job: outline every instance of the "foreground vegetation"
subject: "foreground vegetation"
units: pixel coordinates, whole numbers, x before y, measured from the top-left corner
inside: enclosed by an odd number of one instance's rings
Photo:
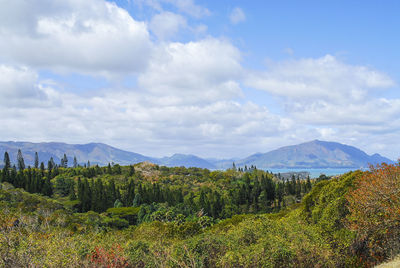
[[[351,172],[339,177],[315,181],[293,179],[287,182],[280,181],[272,174],[252,168],[245,172],[232,169],[223,172],[192,168],[170,168],[144,163],[133,166],[83,167],[67,168],[54,165],[46,168],[17,169],[6,163],[1,175],[0,205],[0,266],[11,267],[248,267],[369,267],[391,258],[399,253],[400,246],[398,242],[400,213],[400,168],[399,164],[377,166],[366,172]]]

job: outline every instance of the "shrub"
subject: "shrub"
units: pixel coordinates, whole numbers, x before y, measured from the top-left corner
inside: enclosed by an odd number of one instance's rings
[[[347,200],[349,203],[350,214],[348,218],[349,227],[353,230],[357,232],[357,239],[353,246],[353,250],[358,254],[362,256],[364,262],[368,265],[383,261],[386,257],[392,257],[400,252],[400,242],[398,238],[400,235],[400,163],[395,164],[383,164],[370,167],[370,172],[365,172],[356,182],[356,188],[347,194]]]
[[[97,267],[118,268],[128,267],[128,262],[124,257],[122,253],[123,251],[120,245],[114,245],[111,249],[107,250],[101,247],[95,247],[94,251],[92,253],[89,257],[91,263],[95,265]]]

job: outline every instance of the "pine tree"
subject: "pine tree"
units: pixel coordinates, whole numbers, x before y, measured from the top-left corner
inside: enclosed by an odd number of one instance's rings
[[[22,153],[20,149],[18,149],[17,158],[18,169],[21,171],[25,169],[25,165],[23,155],[22,157]]]
[[[133,165],[130,165],[129,168],[129,176],[133,176],[135,173],[135,169]]]
[[[11,166],[9,155],[7,151],[4,154],[4,167],[2,173],[2,177],[0,181],[9,181],[9,170]]]
[[[52,156],[48,162],[48,166],[47,167],[49,172],[50,174],[50,172],[54,167],[55,166],[53,157]]]
[[[89,184],[89,188],[91,189],[90,209],[90,210],[95,211],[99,211],[98,206],[98,201],[100,198],[101,192],[100,194],[97,190],[96,192],[95,181],[93,180],[91,180]]]
[[[7,170],[11,168],[11,165],[9,155],[7,151],[4,153],[4,169],[8,169]]]
[[[306,191],[309,192],[310,191],[312,187],[309,175],[307,178],[306,185]]]
[[[118,199],[116,191],[117,192],[115,185],[115,183],[113,179],[111,179],[107,187],[107,191],[106,189],[107,194],[107,198],[108,204],[107,202],[107,207],[112,207],[113,205],[113,200],[114,200]]]
[[[13,165],[13,166],[10,173],[9,174],[8,178],[8,182],[14,185],[16,177],[17,177],[17,170],[15,165]]]
[[[39,153],[35,152],[35,156],[34,167],[37,168],[39,167],[39,159],[38,154]]]
[[[53,194],[52,186],[50,180],[50,178],[48,177],[46,177],[45,182],[42,188],[41,185],[38,185],[36,191],[39,191],[40,187],[41,189],[41,193],[45,195],[50,196]],[[40,182],[39,180],[38,182]]]
[[[101,202],[100,203],[100,208],[103,212],[104,211],[107,209],[107,196],[105,192],[105,189],[103,183],[101,179],[100,178],[98,184],[98,188],[101,194],[100,197]]]
[[[253,188],[252,191],[252,202],[254,206],[255,211],[258,211],[258,199],[261,192],[261,189],[258,181],[257,178],[254,182]]]
[[[88,180],[85,178],[83,182],[83,190],[82,207],[83,211],[86,212],[90,210],[92,201],[92,191],[89,184]]]
[[[276,185],[276,197],[278,200],[278,206],[280,207],[282,203],[284,194],[284,183],[280,182],[279,181]]]
[[[293,174],[290,182],[289,185],[290,186],[289,190],[289,194],[291,195],[295,195],[296,191],[296,180],[294,175]]]
[[[44,177],[45,175],[45,167],[43,162],[41,162],[40,167],[41,176]]]
[[[102,181],[101,179],[97,179],[96,181],[92,180],[92,187],[91,185],[92,191],[92,210],[96,211],[97,212],[101,212],[107,209],[106,203],[105,205],[104,202],[104,190],[103,186]]]
[[[73,165],[74,169],[75,168],[79,165],[78,164],[76,156],[74,156]]]
[[[65,153],[61,159],[60,167],[67,168],[68,166],[68,160],[66,155]]]
[[[301,183],[298,175],[296,182],[295,191],[296,198],[299,199],[301,198]]]

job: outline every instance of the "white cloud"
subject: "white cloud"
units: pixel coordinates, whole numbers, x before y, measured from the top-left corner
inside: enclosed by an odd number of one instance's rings
[[[285,108],[284,116],[293,120],[297,124],[288,131],[294,134],[295,139],[303,137],[303,141],[310,140],[314,138],[337,141],[360,146],[360,148],[374,148],[382,141],[380,136],[392,133],[399,133],[400,127],[400,99],[384,97],[385,89],[395,86],[395,82],[385,74],[370,67],[347,64],[330,55],[323,57],[284,61],[270,64],[268,70],[261,72],[250,72],[244,83],[248,86],[266,91],[274,96],[280,97],[280,102]],[[301,133],[293,130],[296,128],[313,129],[313,131]],[[390,155],[398,155],[394,149],[390,149]],[[387,140],[384,144],[392,143]]]
[[[192,103],[229,99],[241,96],[241,91],[238,80],[241,76],[242,68],[240,62],[241,56],[239,50],[228,42],[217,39],[210,38],[198,42],[180,43],[170,43],[160,47],[158,51],[150,62],[149,67],[143,74],[140,74],[138,80],[141,87],[152,92],[165,96],[164,100],[168,105],[177,104],[181,102]]]
[[[35,105],[39,105],[43,106],[47,100],[47,96],[40,86],[37,83],[38,76],[35,72],[30,69],[26,67],[15,67],[4,65],[0,65],[0,107],[8,107],[19,106],[19,107]]]
[[[92,96],[83,96],[58,91],[49,86],[42,85],[40,81],[26,75],[24,84],[27,90],[38,87],[47,98],[47,106],[25,105],[21,99],[15,98],[15,105],[3,110],[0,119],[0,124],[8,132],[0,132],[0,140],[18,140],[41,141],[61,141],[75,143],[80,143],[98,141],[118,146],[122,148],[147,154],[160,156],[176,152],[197,153],[201,155],[209,155],[211,148],[222,147],[226,149],[212,154],[226,157],[236,153],[237,148],[246,143],[244,151],[249,153],[259,147],[259,139],[275,135],[280,128],[281,122],[280,118],[269,113],[267,109],[252,103],[240,104],[229,99],[223,100],[216,99],[201,103],[191,102],[182,102],[170,105],[164,102],[164,93],[153,94],[139,91],[115,90],[99,92]],[[16,78],[22,78],[25,72],[31,73],[36,77],[32,70],[14,69]]]
[[[159,40],[165,40],[170,38],[176,36],[179,31],[180,30],[187,27],[186,19],[182,16],[171,12],[163,12],[154,16],[151,20],[149,26],[150,30],[157,36]]]
[[[223,95],[209,98],[202,97],[203,89],[192,87],[174,88],[174,78],[164,92],[156,88],[145,90],[107,89],[85,96],[58,91],[55,85],[41,81],[32,69],[12,67],[3,65],[0,69],[2,95],[0,124],[5,131],[0,132],[0,140],[61,141],[72,143],[103,142],[125,149],[156,156],[168,155],[175,152],[192,153],[208,157],[214,156],[221,157],[246,156],[257,151],[264,152],[285,145],[299,143],[317,138],[342,142],[358,146],[373,154],[379,146],[390,156],[396,157],[400,147],[392,141],[399,139],[400,127],[400,100],[379,98],[361,105],[336,106],[328,103],[324,106],[302,106],[299,111],[288,110],[287,116],[270,113],[267,107],[249,102],[240,103],[233,100],[235,95],[226,95],[225,89],[218,86],[221,80],[215,79],[215,85],[210,82],[214,90],[221,90]],[[202,76],[204,80],[213,77],[202,71],[191,73]],[[3,98],[6,89],[10,92],[17,90],[17,94]],[[167,66],[174,66],[175,61],[168,61]],[[7,85],[18,85],[17,89]],[[31,96],[25,99],[18,96]],[[196,97],[190,98],[191,93]],[[183,47],[187,45],[178,43]],[[164,81],[162,76],[159,81]]]
[[[356,66],[343,63],[331,55],[327,55],[323,57],[315,59],[311,58],[296,60],[292,60],[271,64],[270,68],[266,71],[261,73],[251,73],[247,79],[247,85],[280,96],[299,101],[305,101],[309,103],[313,100],[324,100],[330,102],[357,101],[364,100],[370,90],[374,91],[393,86],[394,82],[385,74],[370,68],[363,66]]]
[[[237,7],[235,7],[230,14],[230,16],[229,17],[232,24],[237,24],[246,20],[246,18],[245,14],[241,8]]]
[[[33,67],[57,69],[63,71],[72,71],[88,73],[127,73],[140,71],[145,68],[150,55],[152,46],[145,23],[136,21],[129,15],[127,11],[118,7],[113,3],[99,0],[81,1],[74,0],[58,1],[44,0],[32,2],[19,0],[3,3],[0,13],[0,51],[2,51],[2,60],[19,64],[25,64]]]
[[[4,65],[0,65],[0,93],[3,100],[7,100],[9,98],[28,98],[37,95],[37,89],[35,85],[37,78],[37,74],[25,67],[18,68],[14,68],[10,66]]]

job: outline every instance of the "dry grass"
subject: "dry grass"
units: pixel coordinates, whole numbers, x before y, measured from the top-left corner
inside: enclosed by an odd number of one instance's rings
[[[393,259],[393,260],[379,265],[374,268],[399,268],[400,266],[400,256],[397,256],[397,257]]]

